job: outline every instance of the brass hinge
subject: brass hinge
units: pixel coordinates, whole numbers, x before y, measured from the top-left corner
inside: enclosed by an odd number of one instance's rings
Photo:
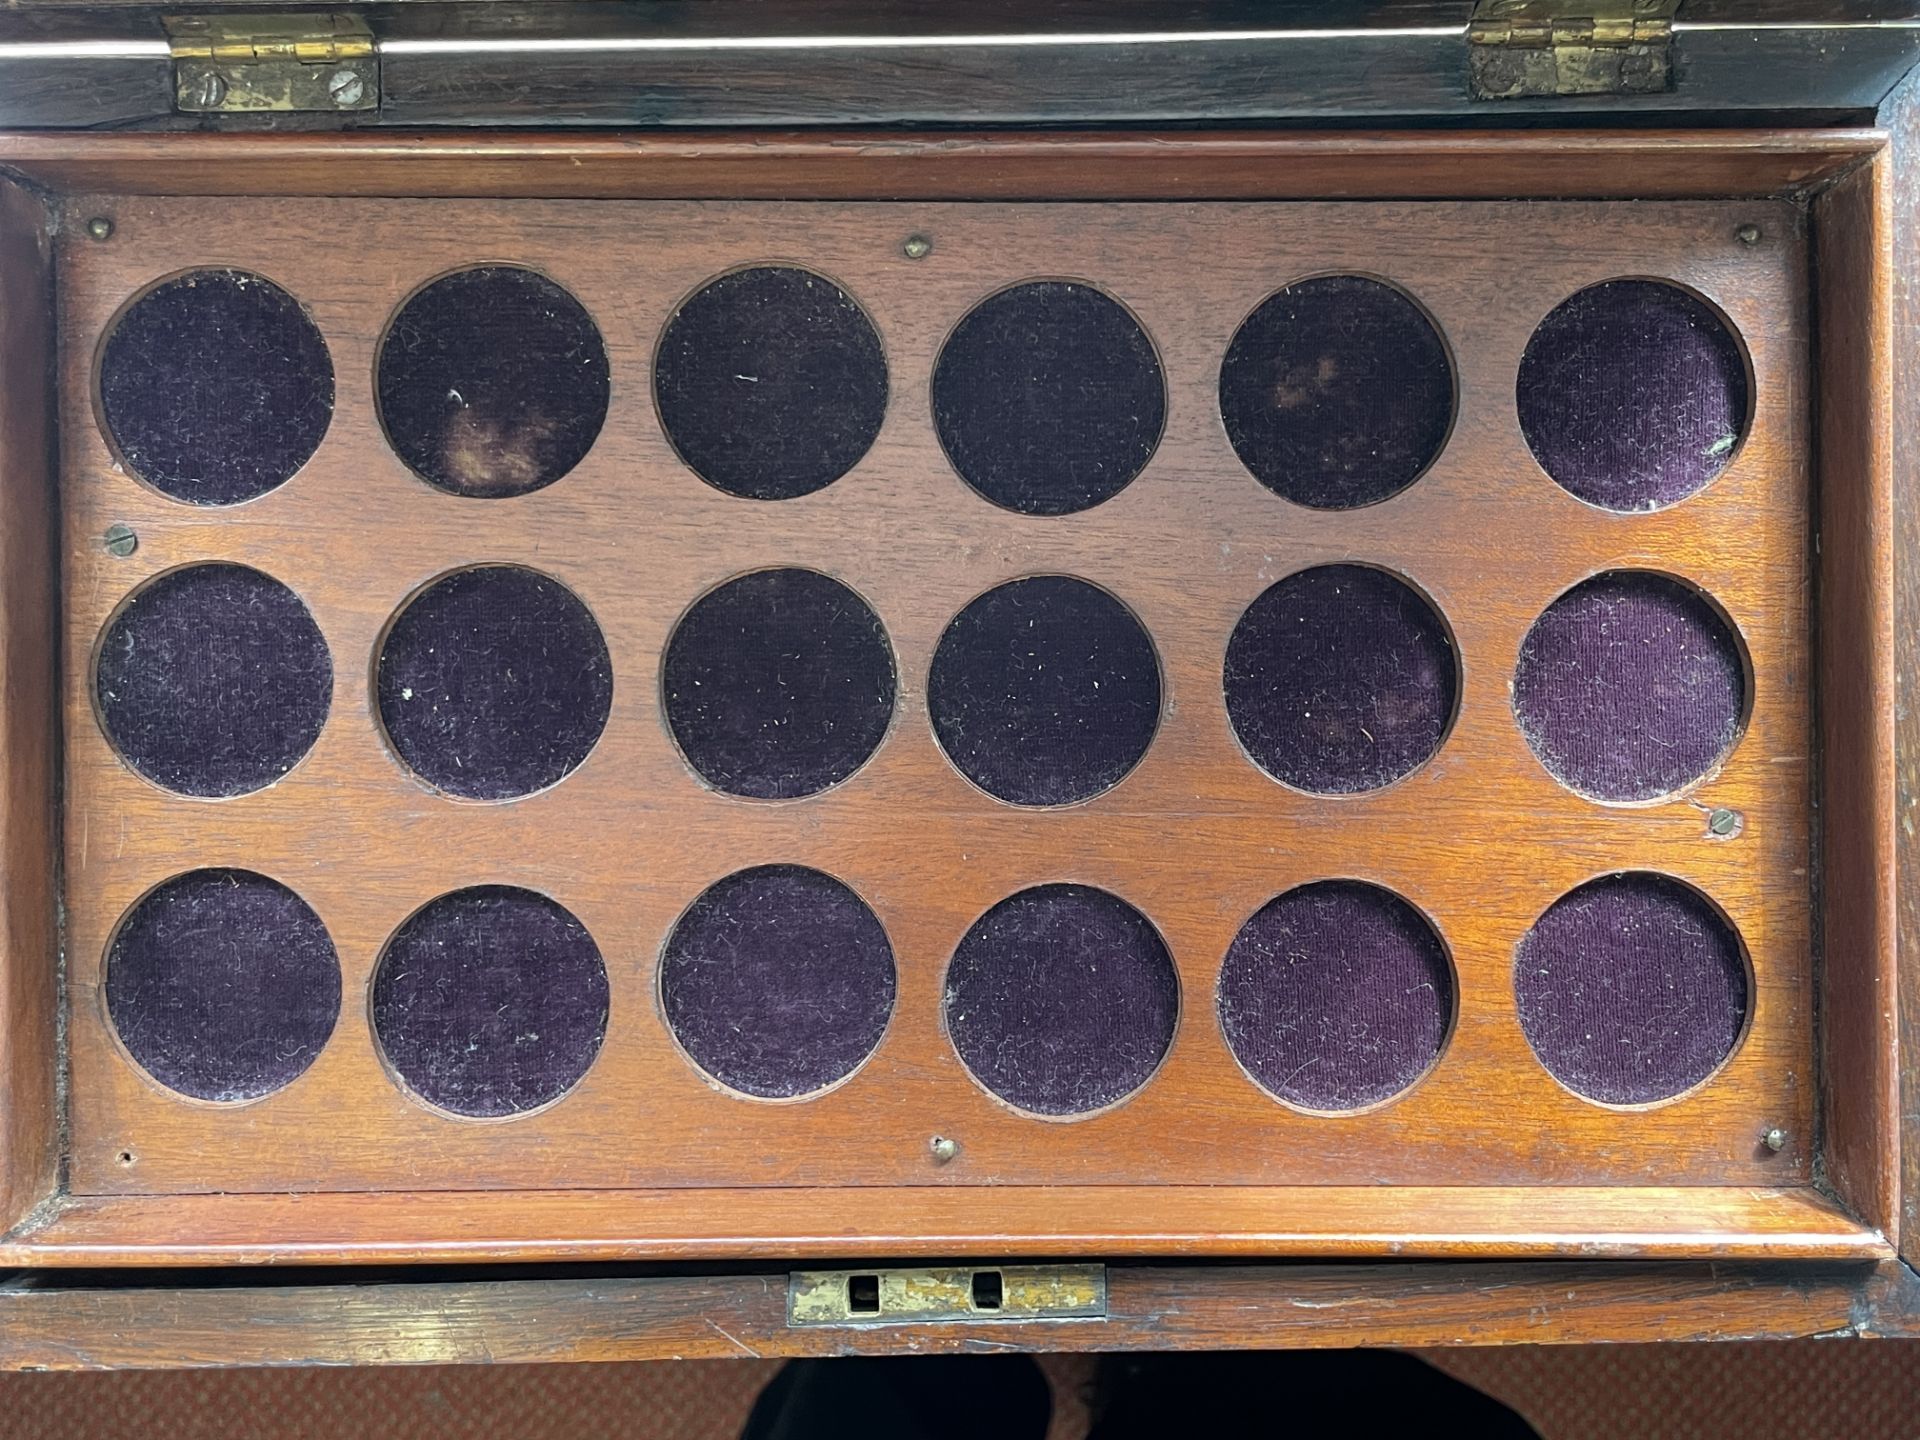
[[[280,13],[233,15],[183,15],[164,18],[173,63],[175,105],[181,112],[213,114],[260,112],[354,112],[379,108],[379,64],[373,34],[364,19],[345,13]]]
[[[1657,93],[1672,89],[1671,42],[1679,0],[1478,0],[1468,31],[1471,92],[1475,99],[1504,99],[1580,95],[1627,95]]]
[[[1107,1306],[1105,1266],[1097,1264],[1053,1264],[797,1272],[789,1276],[788,1323],[792,1327],[980,1322],[1040,1321],[1105,1318]]]

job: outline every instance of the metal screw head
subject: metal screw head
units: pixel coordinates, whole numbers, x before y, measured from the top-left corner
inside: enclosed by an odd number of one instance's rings
[[[113,222],[105,216],[96,216],[87,220],[85,226],[86,232],[93,240],[103,242],[109,239],[114,232]]]
[[[342,69],[334,73],[328,80],[328,91],[335,103],[344,108],[359,104],[365,94],[365,80],[358,72],[348,69]]]
[[[903,242],[902,251],[907,258],[914,260],[921,260],[931,253],[933,246],[931,238],[923,234],[915,234],[910,236]]]
[[[942,1136],[934,1136],[929,1143],[930,1152],[935,1163],[944,1165],[952,1161],[957,1155],[959,1148],[957,1142],[950,1138]]]
[[[138,547],[138,537],[130,527],[122,523],[116,523],[109,526],[104,533],[103,541],[106,552],[117,558],[122,558],[132,555]]]
[[[182,104],[195,109],[210,110],[218,107],[227,95],[227,84],[223,77],[212,71],[206,71],[194,77],[181,89],[180,98]]]
[[[1784,1130],[1776,1127],[1766,1131],[1762,1138],[1762,1143],[1768,1151],[1778,1153],[1786,1147],[1788,1137]]]
[[[1742,244],[1748,246],[1758,245],[1763,233],[1759,225],[1748,222],[1736,227],[1735,238]]]
[[[1740,811],[1725,807],[1712,809],[1708,817],[1708,833],[1715,838],[1725,839],[1734,837],[1741,833],[1744,826],[1744,818]]]

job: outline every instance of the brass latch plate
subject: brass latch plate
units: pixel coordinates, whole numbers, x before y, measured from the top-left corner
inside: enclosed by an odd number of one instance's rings
[[[164,18],[173,63],[175,105],[181,112],[213,114],[264,112],[353,112],[379,108],[379,63],[373,35],[365,20],[347,13],[280,13],[233,15],[183,15]]]
[[[1632,95],[1664,92],[1672,88],[1671,41],[1679,0],[1479,0],[1468,30],[1471,91],[1476,100],[1588,95]]]
[[[1036,1321],[1105,1318],[1107,1302],[1105,1269],[1103,1265],[1065,1264],[794,1272],[789,1278],[788,1325],[797,1327],[972,1321]]]

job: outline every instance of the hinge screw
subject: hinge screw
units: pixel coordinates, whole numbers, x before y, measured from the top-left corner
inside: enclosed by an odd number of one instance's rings
[[[1742,224],[1736,228],[1735,237],[1742,244],[1748,246],[1756,246],[1760,241],[1763,233],[1760,227],[1756,224],[1750,222]]]
[[[227,83],[216,71],[206,71],[196,76],[183,87],[180,94],[182,104],[193,109],[210,110],[217,108],[227,96]]]
[[[365,95],[365,80],[359,73],[349,69],[342,69],[331,75],[328,84],[329,94],[340,107],[349,108],[359,104]]]
[[[902,246],[903,255],[912,260],[924,259],[931,253],[933,246],[931,238],[923,234],[915,234],[907,237]]]
[[[944,1165],[951,1162],[957,1155],[959,1148],[957,1142],[950,1138],[942,1136],[934,1136],[929,1143],[930,1152],[936,1164]]]
[[[1776,1127],[1766,1131],[1762,1138],[1762,1143],[1769,1152],[1778,1153],[1786,1147],[1788,1137],[1783,1129]]]
[[[122,523],[116,523],[107,527],[103,537],[104,547],[109,554],[117,558],[124,558],[134,553],[138,545],[137,535],[130,527]]]
[[[86,233],[95,241],[103,242],[109,239],[114,232],[114,224],[109,218],[102,216],[89,218],[85,225]]]

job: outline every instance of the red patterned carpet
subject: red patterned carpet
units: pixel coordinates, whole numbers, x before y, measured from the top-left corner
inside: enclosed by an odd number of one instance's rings
[[[27,1375],[0,1377],[0,1436],[10,1440],[433,1440],[589,1440],[734,1440],[755,1396],[777,1367],[770,1361],[704,1361],[598,1365]],[[1546,1347],[1428,1352],[1428,1358],[1516,1406],[1551,1440],[1800,1440],[1804,1437],[1843,1437],[1847,1440],[1920,1440],[1920,1342],[1836,1340],[1725,1345]],[[1085,1431],[1086,1411],[1081,1391],[1094,1367],[1083,1356],[1043,1360],[1057,1392],[1053,1440],[1073,1440]]]

